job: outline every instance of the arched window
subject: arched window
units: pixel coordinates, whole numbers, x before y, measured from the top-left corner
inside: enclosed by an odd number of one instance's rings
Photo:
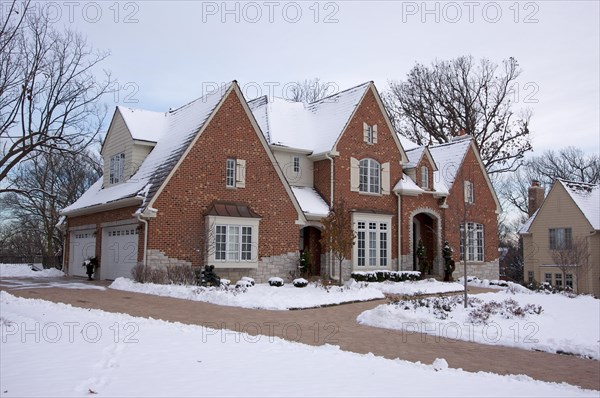
[[[359,164],[359,192],[375,193],[380,194],[380,164],[376,161],[372,159],[362,159]]]

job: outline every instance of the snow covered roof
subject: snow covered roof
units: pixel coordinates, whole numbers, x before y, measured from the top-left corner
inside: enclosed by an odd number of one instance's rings
[[[406,149],[405,147],[405,151],[409,161],[408,163],[404,164],[404,168],[408,169],[417,167],[417,165],[423,155],[425,148],[424,146],[417,146],[417,147],[410,149]]]
[[[408,195],[418,195],[426,192],[416,184],[410,177],[403,173],[402,179],[400,179],[394,187],[393,191]]]
[[[539,211],[539,209],[537,209],[529,219],[522,225],[518,231],[519,234],[524,234],[529,233],[529,230],[533,221],[537,215]]]
[[[558,181],[565,189],[595,230],[600,230],[600,184],[590,184],[568,181],[559,179]]]
[[[471,136],[466,136],[463,138],[455,139],[449,143],[441,144],[429,147],[429,150],[438,167],[438,171],[434,175],[436,189],[443,191],[443,186],[447,192],[451,189],[456,178],[457,173],[471,144]]]
[[[408,138],[398,133],[397,134],[399,139],[401,143],[401,144],[405,150],[405,151],[420,147],[419,145]]]
[[[315,189],[307,187],[291,186],[292,190],[301,207],[302,211],[308,216],[326,217],[329,212],[329,207],[323,198],[319,195]]]
[[[162,184],[204,124],[226,94],[230,91],[233,84],[229,84],[221,90],[210,93],[177,109],[165,113],[164,130],[158,135],[163,136],[145,159],[136,173],[129,179],[123,183],[102,187],[102,177],[97,181],[74,203],[62,210],[61,214],[66,215],[87,208],[119,201],[126,199],[131,199],[132,205],[137,204],[146,205]],[[133,111],[125,117],[134,123],[135,129],[146,127],[146,123],[136,119],[143,114]],[[155,121],[159,117],[156,112],[144,112],[143,115],[150,115],[151,120]],[[155,132],[161,132],[158,128]]]
[[[298,102],[293,102],[280,98],[274,98],[271,102],[264,96],[248,102],[249,106],[264,134],[270,144],[309,150],[316,154],[330,151],[343,131],[356,108],[372,83],[368,82],[340,92],[308,105]]]
[[[158,142],[158,141],[168,128],[168,118],[169,112],[157,112],[140,109],[135,109],[121,106],[117,106],[117,110],[120,112],[134,140],[140,140],[154,142]]]

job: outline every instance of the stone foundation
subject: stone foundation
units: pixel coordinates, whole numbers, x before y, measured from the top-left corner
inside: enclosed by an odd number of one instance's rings
[[[489,279],[487,280],[499,279],[499,260],[497,259],[491,262],[479,263],[471,264],[467,263],[467,276],[474,276],[481,279]],[[456,268],[452,275],[455,281],[456,280],[464,276],[463,267],[463,262],[459,263],[456,263]]]
[[[257,269],[249,269],[215,268],[215,273],[221,278],[229,279],[233,285],[244,276],[254,278],[256,283],[267,283],[268,279],[272,277],[279,277],[290,283],[292,279],[290,274],[297,270],[299,263],[299,256],[297,252],[293,252],[282,255],[269,257],[264,257],[259,261]]]
[[[171,265],[178,266],[191,266],[193,263],[186,261],[168,257],[162,251],[153,249],[149,249],[147,255],[147,263],[149,267],[161,268],[166,269],[166,267]]]

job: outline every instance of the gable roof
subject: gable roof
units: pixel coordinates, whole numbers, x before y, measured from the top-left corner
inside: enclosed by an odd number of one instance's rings
[[[408,158],[408,163],[404,164],[404,168],[408,169],[417,167],[423,156],[426,156],[429,160],[432,167],[434,171],[438,171],[437,165],[435,161],[432,156],[431,152],[429,151],[428,147],[420,146],[415,148],[411,149],[405,151]]]
[[[168,123],[170,112],[157,112],[140,109],[129,108],[121,106],[117,106],[117,110],[121,115],[131,134],[133,139],[137,140],[153,142],[158,142],[159,140],[167,130],[169,126]]]
[[[558,183],[562,185],[591,225],[596,230],[600,230],[600,184],[589,184],[563,180],[558,179]]]
[[[145,159],[135,174],[126,182],[102,188],[102,177],[95,183],[75,202],[61,211],[62,215],[72,215],[97,207],[120,203],[126,200],[133,205],[138,204],[146,206],[178,162],[192,141],[198,134],[232,88],[234,83],[232,83],[219,90],[212,92],[177,109],[167,112],[163,126],[164,130],[156,129],[164,139],[160,139],[154,148]],[[145,123],[133,119],[143,113],[140,113],[129,120],[134,120],[134,130],[142,132],[138,127]],[[148,112],[143,115],[151,115],[151,119],[155,120],[156,112]],[[149,134],[148,138],[155,138],[157,134]]]

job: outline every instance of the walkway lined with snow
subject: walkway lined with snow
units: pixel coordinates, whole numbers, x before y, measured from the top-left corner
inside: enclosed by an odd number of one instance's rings
[[[451,368],[460,368],[473,372],[484,371],[502,374],[525,374],[539,380],[563,382],[596,390],[600,389],[600,362],[580,358],[518,349],[437,338],[421,333],[404,333],[357,324],[356,319],[359,314],[386,302],[384,300],[297,311],[279,311],[255,310],[221,306],[205,303],[108,289],[104,291],[68,289],[53,287],[41,289],[34,288],[13,290],[5,285],[0,288],[20,297],[38,298],[66,303],[79,307],[103,309],[110,312],[127,313],[132,315],[205,326],[212,328],[246,332],[253,336],[258,334],[282,337],[288,340],[314,345],[330,344],[339,346],[343,350],[361,353],[370,353],[392,359],[399,358],[415,362],[430,364],[437,358],[445,358]]]

